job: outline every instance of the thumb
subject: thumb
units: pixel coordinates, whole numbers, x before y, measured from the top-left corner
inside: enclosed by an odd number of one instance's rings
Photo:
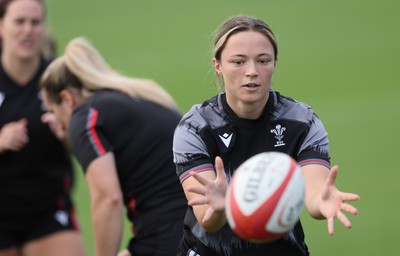
[[[217,156],[215,159],[215,167],[217,174],[217,176],[221,177],[225,176],[224,165],[222,160],[221,157]]]
[[[333,185],[335,184],[338,172],[338,166],[336,165],[332,167],[329,173],[327,183],[329,185]]]

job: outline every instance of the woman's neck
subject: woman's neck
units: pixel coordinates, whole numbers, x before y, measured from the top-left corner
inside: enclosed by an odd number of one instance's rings
[[[265,98],[263,100],[255,102],[250,104],[246,104],[243,102],[239,101],[233,102],[227,97],[227,102],[229,106],[235,113],[239,118],[250,119],[257,119],[261,116],[268,101],[269,95],[268,93]]]
[[[30,59],[24,60],[19,59],[14,57],[8,56],[3,52],[1,59],[2,64],[3,68],[9,77],[20,86],[24,86],[28,84],[30,80],[34,77],[39,67],[40,63],[40,57],[38,56]]]

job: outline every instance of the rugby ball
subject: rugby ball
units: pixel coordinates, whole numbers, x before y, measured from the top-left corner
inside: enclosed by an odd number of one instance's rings
[[[291,230],[298,221],[301,213],[304,207],[305,187],[304,181],[300,167],[294,159],[285,153],[277,152],[264,152],[256,155],[243,162],[236,170],[232,177],[227,190],[226,203],[226,211],[228,223],[232,229],[240,238],[254,242],[269,242],[281,238]]]

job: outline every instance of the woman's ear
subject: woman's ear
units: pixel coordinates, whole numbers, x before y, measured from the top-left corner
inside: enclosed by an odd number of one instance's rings
[[[71,90],[67,89],[63,89],[62,91],[61,89],[60,95],[62,102],[66,104],[71,108],[75,108],[76,105],[76,101],[74,93]]]
[[[215,73],[219,76],[223,75],[222,74],[222,71],[220,62],[218,61],[214,58],[212,60],[214,67]]]

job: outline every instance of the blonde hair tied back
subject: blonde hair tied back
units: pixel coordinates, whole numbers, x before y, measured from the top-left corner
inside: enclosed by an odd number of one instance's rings
[[[144,79],[125,76],[113,70],[108,64],[97,50],[83,37],[78,37],[70,41],[66,47],[64,55],[66,67],[80,80],[87,91],[95,91],[106,88],[120,91],[129,95],[134,98],[148,100],[174,110],[178,110],[178,107],[175,101],[169,93],[157,83],[150,79]]]

